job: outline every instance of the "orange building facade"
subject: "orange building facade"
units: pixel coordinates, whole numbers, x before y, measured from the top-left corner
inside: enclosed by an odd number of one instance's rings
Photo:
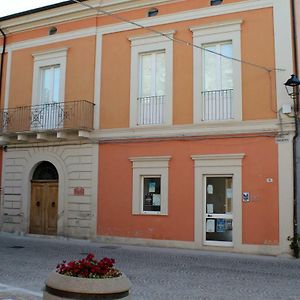
[[[56,5],[0,19],[0,26],[6,35],[6,48],[4,56],[1,101],[2,115],[1,142],[3,146],[2,177],[1,227],[3,231],[89,238],[104,241],[190,248],[276,255],[290,253],[287,237],[293,234],[293,146],[294,127],[291,118],[291,101],[284,88],[284,83],[294,71],[291,17],[291,8],[288,0],[270,0],[218,1],[197,0],[113,1],[99,1],[89,0],[80,4],[70,1],[65,5]]]

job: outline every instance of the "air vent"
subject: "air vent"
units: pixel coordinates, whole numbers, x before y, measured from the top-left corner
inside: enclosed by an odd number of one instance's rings
[[[157,15],[159,11],[157,8],[153,8],[149,9],[148,13],[148,17],[152,17]]]
[[[219,5],[222,4],[223,0],[211,0],[210,3],[211,6]]]

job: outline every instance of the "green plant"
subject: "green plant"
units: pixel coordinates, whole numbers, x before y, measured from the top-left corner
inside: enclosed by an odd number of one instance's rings
[[[295,258],[299,258],[300,244],[299,246],[300,238],[300,237],[297,233],[296,235],[292,237],[290,236],[289,235],[287,239],[290,243],[290,247],[293,251]]]

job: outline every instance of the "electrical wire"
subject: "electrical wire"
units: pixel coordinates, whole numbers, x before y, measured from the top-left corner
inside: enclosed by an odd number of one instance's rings
[[[272,67],[272,68],[264,66],[247,61],[240,59],[228,56],[223,54],[203,47],[187,41],[169,36],[169,35],[159,31],[147,26],[144,26],[134,21],[129,20],[120,16],[102,9],[98,6],[99,7],[94,7],[86,3],[79,0],[70,0],[88,8],[96,11],[98,15],[100,13],[101,13],[105,15],[110,16],[121,21],[135,26],[153,33],[157,34],[166,38],[172,41],[202,50],[224,58],[244,64],[257,68],[261,69],[269,73],[273,71],[285,71],[285,69],[278,68]]]

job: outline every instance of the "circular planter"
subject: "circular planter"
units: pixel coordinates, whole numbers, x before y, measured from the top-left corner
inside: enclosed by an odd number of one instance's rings
[[[44,300],[76,299],[84,300],[87,299],[91,300],[110,299],[130,299],[129,290],[131,287],[131,283],[125,274],[123,274],[119,277],[111,278],[97,279],[81,278],[68,276],[59,274],[55,271],[52,271],[46,281],[43,296]]]

